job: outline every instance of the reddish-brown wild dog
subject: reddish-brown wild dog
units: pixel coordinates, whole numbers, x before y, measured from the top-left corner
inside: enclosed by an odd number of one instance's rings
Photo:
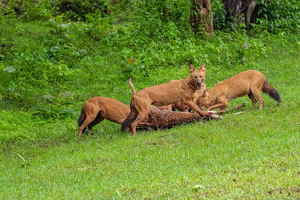
[[[132,133],[136,135],[136,128],[139,123],[143,121],[149,114],[151,105],[162,106],[175,103],[180,101],[184,101],[189,107],[197,112],[201,116],[211,116],[211,113],[201,111],[197,105],[193,101],[194,94],[196,91],[201,89],[202,84],[205,80],[206,66],[204,63],[197,71],[194,66],[190,65],[189,67],[190,71],[190,75],[184,79],[178,80],[171,82],[150,87],[141,90],[134,94],[131,100],[130,107],[131,110],[129,115],[123,123],[121,130],[123,133],[128,127]]]
[[[256,105],[257,100],[260,104],[259,110],[263,108],[264,102],[261,97],[260,92],[261,90],[267,94],[278,102],[280,102],[281,98],[279,92],[270,85],[266,78],[264,74],[258,71],[254,70],[249,70],[240,73],[224,81],[220,82],[215,86],[209,90],[204,91],[203,95],[199,97],[197,102],[198,106],[202,109],[208,106],[207,111],[218,108],[225,108],[228,106],[228,102],[236,98],[248,95],[252,102],[252,105]]]
[[[175,111],[176,109],[182,112],[188,112],[190,108],[187,105],[184,101],[179,101],[181,102],[175,102],[177,103],[167,105],[165,106],[161,106],[157,107],[158,109],[163,110]],[[132,80],[129,76],[128,79],[128,83],[131,89],[133,94],[137,93],[136,92],[133,85]],[[202,93],[203,92],[202,89],[203,91],[203,85],[205,85],[204,82],[201,88]],[[172,82],[176,80],[174,80],[169,81]],[[205,90],[206,88],[206,87],[204,88]]]
[[[129,114],[130,112],[130,106],[126,105],[115,99],[106,97],[98,96],[97,97],[93,97],[88,100],[87,101],[84,105],[81,111],[81,114],[78,121],[79,128],[78,133],[78,137],[81,137],[83,132],[85,131],[86,127],[88,127],[90,131],[94,134],[92,130],[93,127],[105,119],[117,123],[122,124]],[[141,126],[150,125],[150,121],[149,117],[147,117],[138,125]]]

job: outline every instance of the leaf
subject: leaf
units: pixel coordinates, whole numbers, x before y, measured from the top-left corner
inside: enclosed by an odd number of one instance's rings
[[[204,186],[200,185],[194,185],[193,188],[195,190],[197,190],[201,188],[204,188]]]
[[[53,99],[49,98],[46,99],[51,103],[55,104],[55,101]]]
[[[252,45],[248,42],[244,42],[242,46],[243,47],[246,49],[249,49],[251,46]]]
[[[135,63],[137,59],[133,58],[128,58],[127,60],[130,65],[131,65]]]
[[[14,67],[8,66],[3,70],[6,71],[9,73],[12,73],[16,71],[16,69]]]

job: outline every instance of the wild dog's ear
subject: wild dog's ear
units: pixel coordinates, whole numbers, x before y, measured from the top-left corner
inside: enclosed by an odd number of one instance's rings
[[[200,70],[204,71],[205,73],[206,71],[206,66],[207,65],[203,64],[202,65],[200,68]]]
[[[196,70],[194,66],[190,64],[189,67],[190,73],[194,72]]]
[[[209,89],[206,89],[202,91],[204,92],[200,95],[203,97],[205,97],[209,95]]]
[[[206,89],[204,92],[205,96],[209,96],[209,89]]]

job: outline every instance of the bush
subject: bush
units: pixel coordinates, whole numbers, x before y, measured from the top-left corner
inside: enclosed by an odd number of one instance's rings
[[[5,1],[1,1],[2,5],[2,11],[4,15],[7,15],[19,18],[20,19],[29,19],[33,20],[40,19],[46,19],[48,18],[52,11],[52,7],[51,6],[47,0],[39,0],[41,1],[33,0],[3,0]]]
[[[284,31],[285,32],[299,32],[300,16],[300,9],[298,0],[288,0],[290,1],[282,0],[275,1],[267,0],[262,0],[257,2],[258,3],[252,15],[251,24],[252,22],[252,31],[256,32],[267,31],[272,33],[276,33]],[[233,29],[231,22],[226,21],[226,12],[223,4],[219,1],[211,1],[213,13],[214,13],[214,29],[219,30],[225,31],[227,30],[231,31]]]
[[[288,0],[290,1],[282,0],[277,1],[265,0],[261,0],[263,1],[259,1],[257,6],[258,8],[258,17],[257,22],[261,27],[259,28],[265,29],[268,31],[273,33],[285,31],[286,32],[299,32],[300,25],[300,5],[298,0]]]
[[[93,1],[85,0],[64,0],[62,1],[58,0],[54,0],[50,1],[44,0],[39,1],[35,0],[5,0],[2,2],[3,10],[3,14],[8,15],[15,16],[22,19],[29,19],[33,20],[42,19],[47,19],[51,16],[63,15],[65,19],[69,19],[78,21],[82,20],[84,21],[88,19],[91,14],[101,15],[106,14],[110,14],[107,6],[107,2],[102,0]]]

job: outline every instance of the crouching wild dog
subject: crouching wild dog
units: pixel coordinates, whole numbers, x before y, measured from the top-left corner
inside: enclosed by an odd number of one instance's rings
[[[85,132],[86,127],[88,127],[90,131],[94,134],[92,130],[93,127],[105,119],[112,121],[116,123],[122,124],[125,119],[126,119],[130,112],[130,106],[126,105],[115,99],[110,98],[106,97],[98,96],[97,97],[93,97],[88,100],[87,101],[84,105],[81,111],[81,114],[78,121],[79,128],[78,133],[78,137],[80,137],[83,135],[81,134]],[[143,122],[140,123],[139,126],[145,126],[150,125],[149,121],[150,121],[149,117],[146,117]]]
[[[148,115],[150,111],[151,105],[162,106],[175,103],[180,101],[184,101],[189,107],[197,112],[201,116],[211,116],[211,114],[200,110],[197,106],[193,101],[194,94],[196,91],[201,89],[202,84],[205,80],[206,66],[204,63],[197,71],[194,66],[190,65],[189,67],[190,71],[190,75],[184,79],[178,80],[171,82],[158,85],[146,88],[139,91],[134,94],[131,100],[130,107],[130,114],[122,124],[121,131],[123,132],[129,128],[132,133],[136,135],[136,129],[137,125],[145,119]]]
[[[259,110],[263,108],[264,103],[261,97],[260,92],[261,90],[267,94],[278,102],[280,102],[281,98],[279,92],[270,85],[267,80],[264,74],[258,71],[254,70],[249,70],[240,73],[222,82],[220,82],[215,86],[209,90],[205,90],[202,96],[198,96],[197,105],[202,109],[208,106],[207,111],[218,108],[225,108],[228,106],[228,102],[236,98],[248,95],[252,102],[252,105],[255,105],[258,100],[260,104]]]

